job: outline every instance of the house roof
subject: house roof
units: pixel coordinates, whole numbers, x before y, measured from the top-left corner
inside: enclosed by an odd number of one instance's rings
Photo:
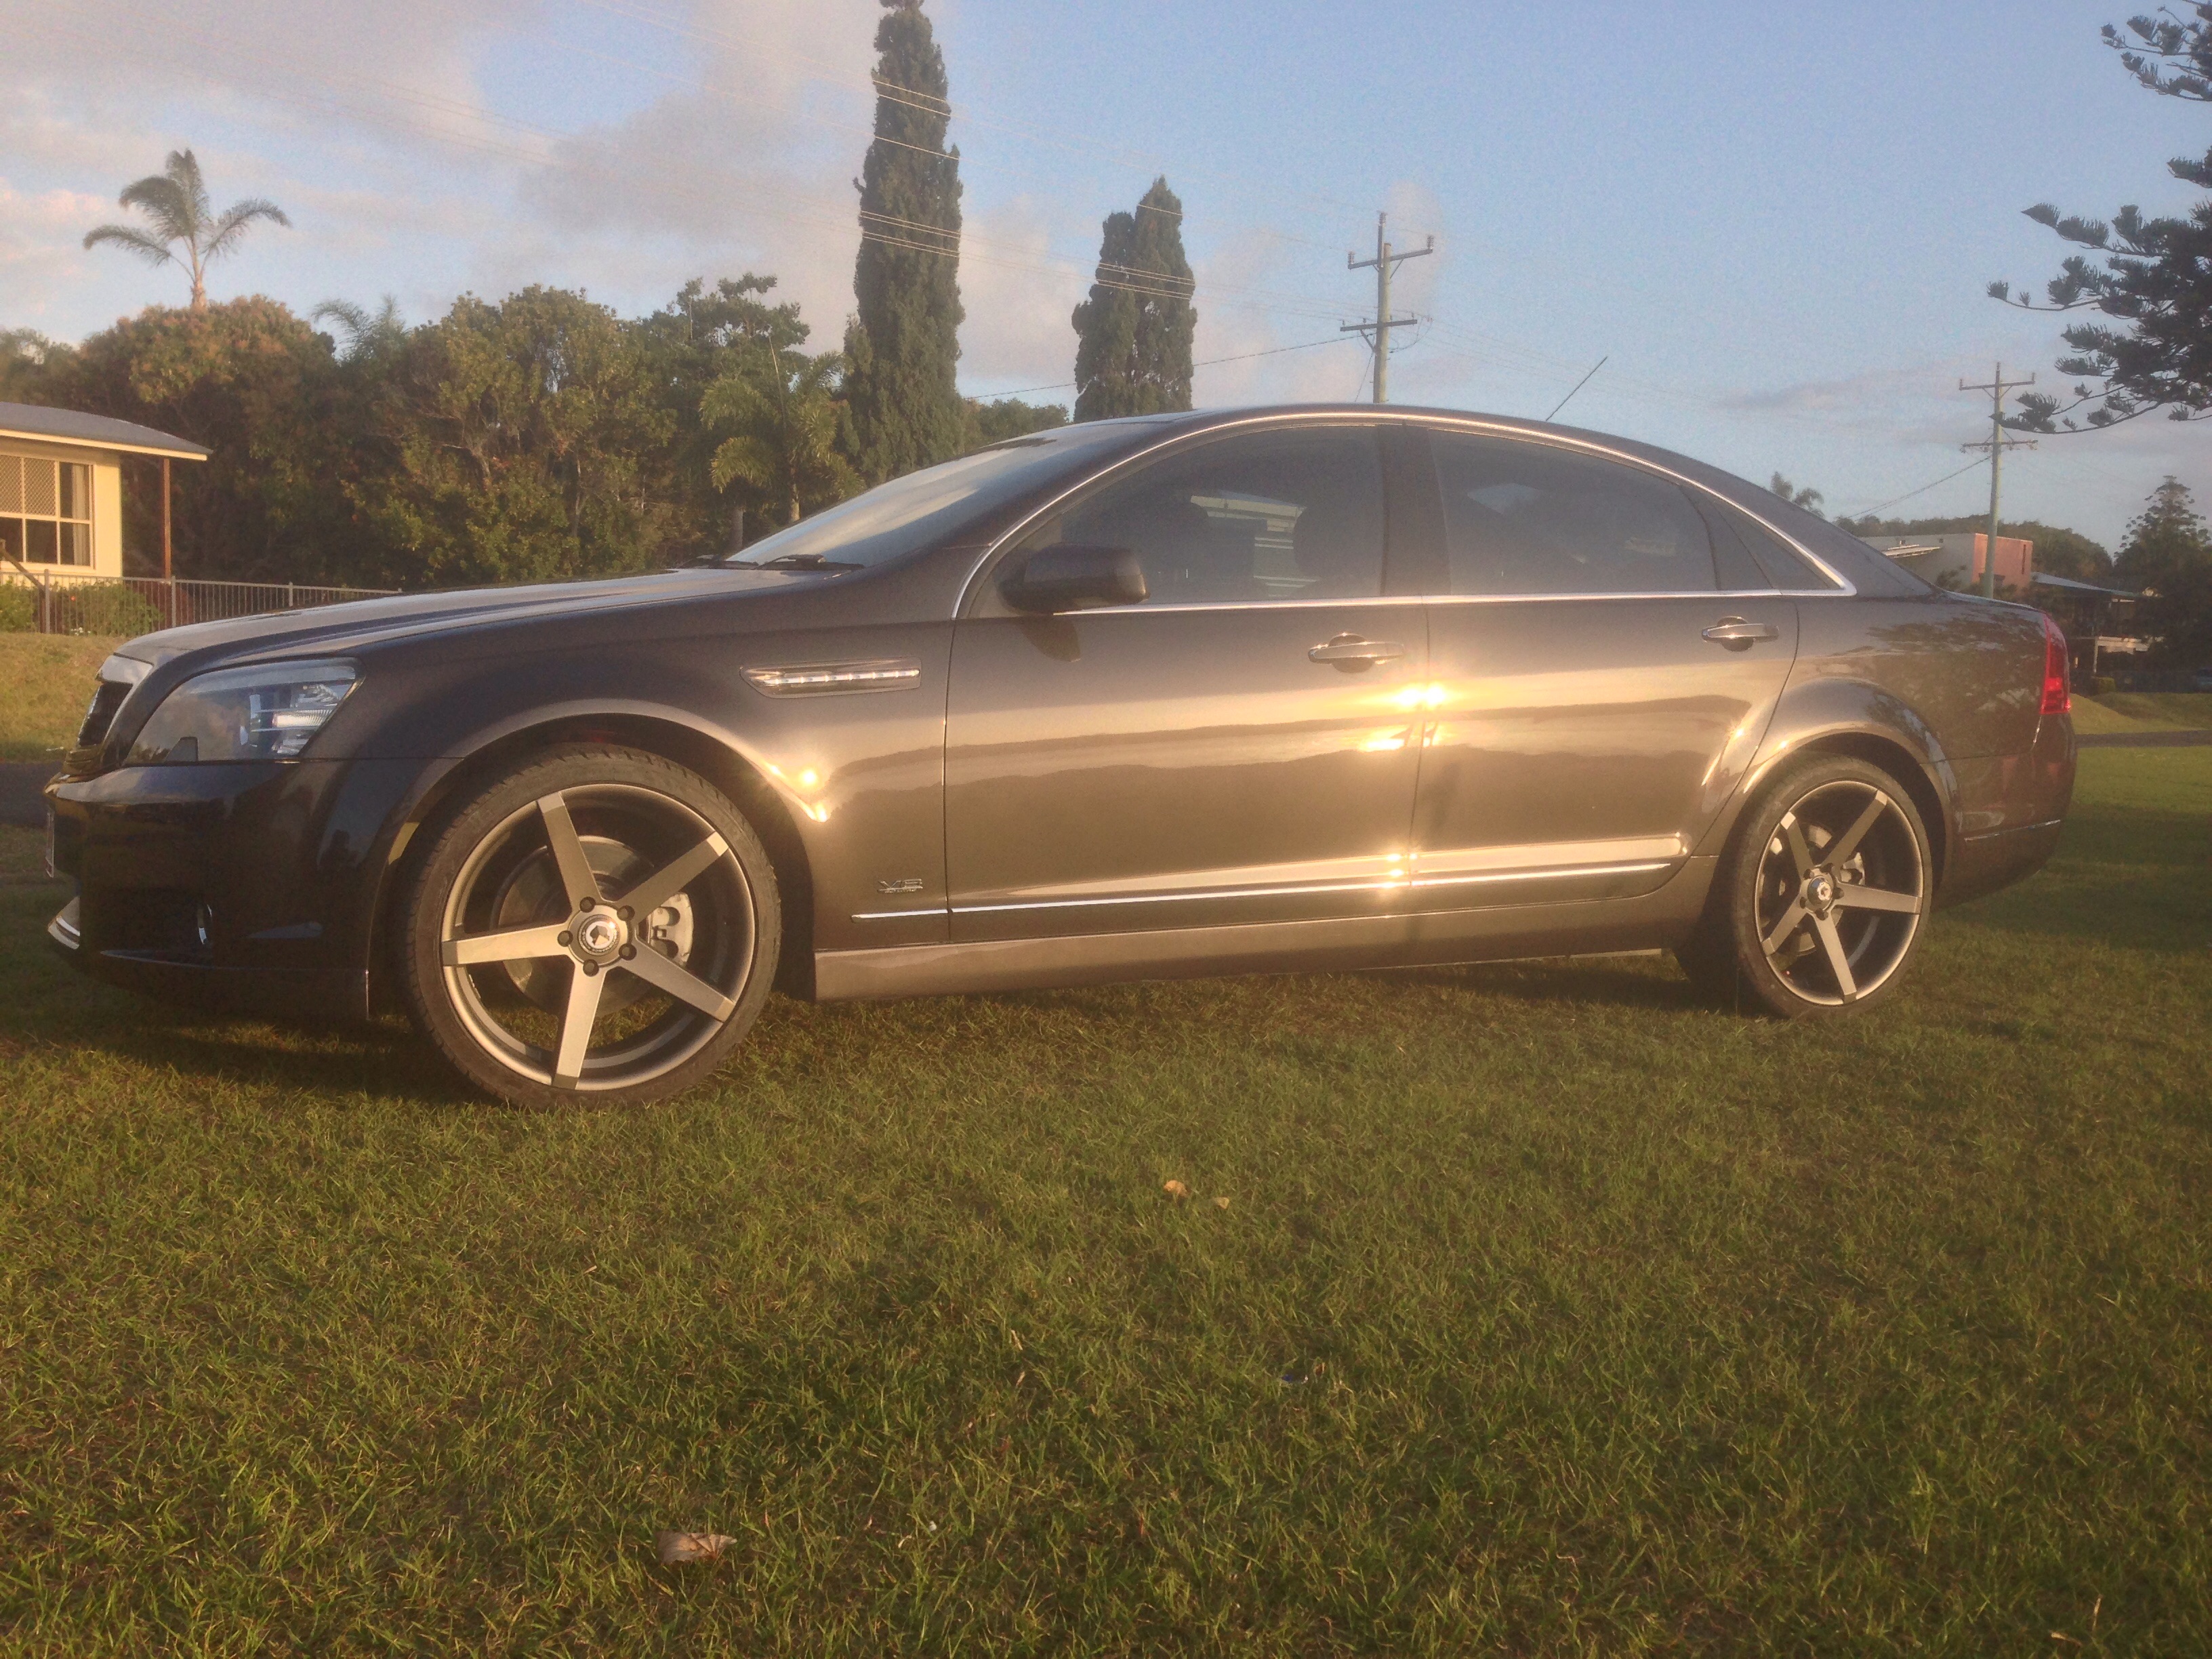
[[[88,413],[24,404],[0,403],[0,439],[15,438],[76,443],[89,447],[196,461],[208,459],[211,452],[206,447],[144,426]]]
[[[2111,597],[2133,599],[2145,597],[2138,592],[2103,586],[2051,574],[2038,573],[2032,577],[2033,583],[2068,591],[2100,594]]]

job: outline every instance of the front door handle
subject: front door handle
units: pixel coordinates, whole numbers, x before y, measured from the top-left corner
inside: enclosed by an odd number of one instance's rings
[[[1373,663],[1395,659],[1408,654],[1407,647],[1398,642],[1371,641],[1353,634],[1339,634],[1324,643],[1311,647],[1307,653],[1311,661],[1324,663]]]
[[[1771,641],[1779,638],[1778,630],[1771,624],[1751,622],[1740,617],[1725,617],[1714,625],[1703,629],[1703,637],[1735,651],[1747,650],[1754,642]]]

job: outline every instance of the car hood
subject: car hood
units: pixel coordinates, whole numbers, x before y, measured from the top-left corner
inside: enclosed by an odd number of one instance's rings
[[[181,626],[137,637],[121,647],[117,653],[158,667],[181,655],[210,653],[214,658],[340,653],[409,638],[566,615],[681,605],[756,592],[779,592],[825,580],[820,572],[764,571],[709,567],[599,580],[404,595]]]

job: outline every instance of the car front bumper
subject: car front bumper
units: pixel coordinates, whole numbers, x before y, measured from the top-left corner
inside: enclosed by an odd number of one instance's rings
[[[110,982],[171,1000],[236,1012],[324,1020],[366,1018],[371,925],[384,824],[417,769],[393,763],[301,761],[125,767],[87,778],[59,778],[46,785],[54,872],[72,881],[76,895],[47,927],[49,943],[81,969]]]

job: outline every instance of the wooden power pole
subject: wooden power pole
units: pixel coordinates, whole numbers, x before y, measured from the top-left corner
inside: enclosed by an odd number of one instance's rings
[[[1416,318],[1392,316],[1389,287],[1395,267],[1407,259],[1432,254],[1435,250],[1435,237],[1430,234],[1424,247],[1396,252],[1385,238],[1387,214],[1378,212],[1376,256],[1369,260],[1357,260],[1352,253],[1347,252],[1347,270],[1373,268],[1376,274],[1376,307],[1374,322],[1340,325],[1340,332],[1358,332],[1370,338],[1374,356],[1373,402],[1381,404],[1388,402],[1388,376],[1390,329],[1413,325]]]
[[[2024,380],[2006,381],[1999,362],[1996,366],[1991,384],[1972,386],[1960,380],[1960,390],[1987,392],[1992,396],[1991,439],[1961,446],[1966,452],[1986,449],[1990,452],[1991,471],[1990,515],[1986,551],[1981,576],[1980,591],[1984,598],[1995,598],[1996,545],[2000,520],[2001,463],[2002,452],[2012,447],[2035,447],[2034,441],[2007,436],[2003,422],[2003,401],[2007,392],[2035,384],[2035,377],[2033,374]]]

